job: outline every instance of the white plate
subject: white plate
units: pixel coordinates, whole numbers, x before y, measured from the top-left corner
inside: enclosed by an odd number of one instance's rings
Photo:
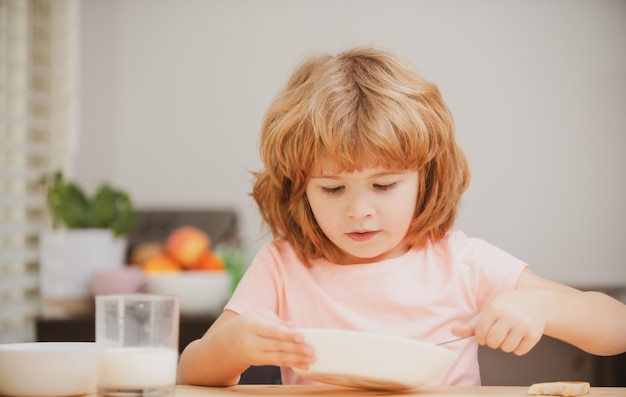
[[[296,368],[292,369],[300,376],[319,382],[355,388],[396,391],[417,388],[453,363],[457,358],[457,354],[442,347],[433,344],[402,337],[347,330],[312,328],[299,329],[308,344],[312,346],[315,352],[316,360],[306,371]]]
[[[182,271],[174,272],[151,273],[147,275],[145,287],[145,291],[149,293],[168,295],[174,295],[179,297],[180,313],[184,315],[195,316],[217,315],[221,313],[231,294],[232,276],[228,271]]]
[[[0,344],[0,395],[7,396],[29,396],[33,397],[66,396],[73,396],[92,393],[96,392],[97,365],[96,360],[97,350],[94,342],[34,342],[26,343]]]

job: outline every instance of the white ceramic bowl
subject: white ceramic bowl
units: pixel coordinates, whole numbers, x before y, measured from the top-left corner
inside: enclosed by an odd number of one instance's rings
[[[346,330],[311,328],[300,328],[305,339],[314,349],[316,360],[306,371],[294,368],[295,372],[301,376],[319,382],[355,388],[396,391],[417,388],[453,363],[457,359],[457,354],[440,346],[407,338],[395,336]]]
[[[174,295],[179,296],[180,315],[198,316],[207,315],[217,315],[221,312],[231,294],[232,276],[228,271],[183,271],[179,272],[147,273],[144,291],[155,294]]]
[[[97,368],[95,343],[85,342],[35,342],[31,343],[22,343],[0,344],[0,395],[13,396],[49,397],[54,396],[74,396],[96,392]]]

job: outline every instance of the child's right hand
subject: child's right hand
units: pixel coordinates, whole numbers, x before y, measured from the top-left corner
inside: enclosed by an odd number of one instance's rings
[[[296,367],[306,370],[310,364],[314,362],[314,356],[312,347],[306,344],[302,335],[294,329],[287,323],[279,318],[272,312],[266,309],[259,309],[250,311],[237,315],[233,313],[236,317],[227,323],[224,330],[230,333],[231,347],[237,351],[236,356],[250,365],[270,365]]]

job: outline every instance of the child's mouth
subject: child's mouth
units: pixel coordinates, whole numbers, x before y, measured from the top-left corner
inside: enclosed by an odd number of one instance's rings
[[[379,232],[377,231],[357,231],[355,232],[351,232],[347,233],[348,237],[353,240],[359,242],[366,241],[371,239]]]

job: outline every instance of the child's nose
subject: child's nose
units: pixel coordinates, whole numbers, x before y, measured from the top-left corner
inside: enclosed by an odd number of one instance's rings
[[[356,193],[349,198],[349,202],[347,208],[347,215],[349,219],[354,219],[358,220],[370,218],[374,215],[375,212],[372,204],[365,193]]]

